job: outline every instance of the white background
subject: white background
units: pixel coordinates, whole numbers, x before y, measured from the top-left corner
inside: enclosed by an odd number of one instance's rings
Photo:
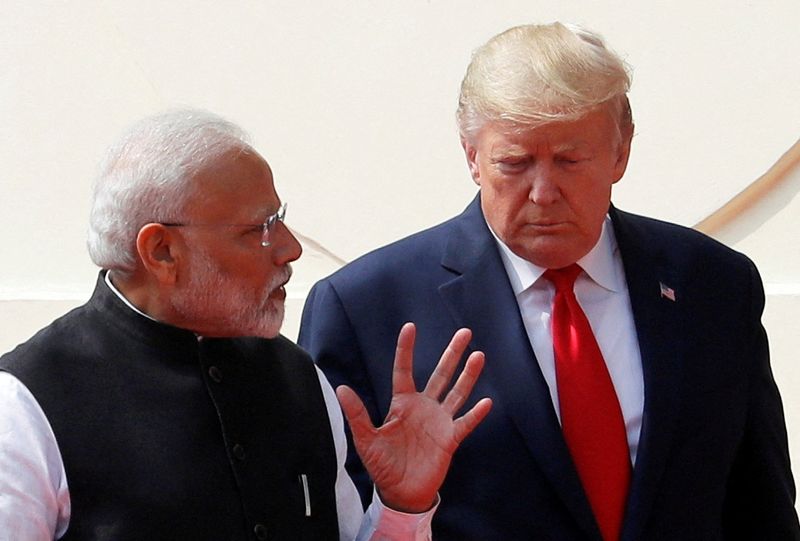
[[[768,170],[797,141],[800,129],[800,5],[797,0],[725,1],[475,1],[435,0],[306,2],[246,1],[77,1],[5,0],[0,9],[0,351],[8,350],[63,311],[87,299],[97,275],[84,248],[90,186],[96,163],[106,145],[128,124],[146,115],[180,105],[204,107],[242,124],[272,167],[280,196],[289,203],[288,224],[345,260],[458,213],[475,193],[459,146],[454,117],[458,87],[472,50],[503,29],[516,24],[561,20],[581,23],[600,32],[633,67],[632,103],[637,130],[628,174],[615,189],[614,201],[620,208],[690,225],[699,222]],[[795,465],[800,461],[800,325],[800,250],[798,246],[800,173],[795,166],[771,196],[717,236],[756,259],[769,292],[765,320],[772,342],[775,373],[784,395]],[[285,334],[294,339],[304,296],[313,281],[337,268],[335,260],[308,246],[290,286]]]

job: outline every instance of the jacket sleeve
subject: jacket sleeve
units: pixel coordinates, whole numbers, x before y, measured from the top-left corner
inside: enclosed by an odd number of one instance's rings
[[[795,507],[795,487],[791,471],[784,415],[780,396],[771,371],[767,335],[760,321],[764,305],[764,295],[762,283],[753,264],[750,269],[752,300],[750,319],[752,329],[750,357],[751,369],[749,380],[748,409],[744,436],[738,449],[729,477],[723,519],[725,539],[800,540],[800,527]]]

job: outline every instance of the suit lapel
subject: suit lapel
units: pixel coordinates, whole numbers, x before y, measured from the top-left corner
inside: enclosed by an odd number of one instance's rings
[[[681,325],[685,318],[680,315],[682,284],[663,251],[663,239],[651,238],[638,222],[638,218],[612,208],[610,212],[625,271],[642,360],[645,401],[640,439],[628,502],[622,540],[639,539],[652,509],[654,499],[666,462],[674,432],[684,355],[681,339]],[[662,284],[671,291],[662,290]]]
[[[570,509],[576,520],[590,536],[599,535],[588,503],[568,452],[552,403],[548,388],[528,340],[518,307],[494,239],[487,228],[476,197],[457,223],[449,239],[441,264],[458,275],[440,286],[439,292],[457,325],[472,328],[474,349],[484,351],[487,360],[482,377],[494,390],[493,399],[500,403],[519,431],[529,450],[566,506]]]

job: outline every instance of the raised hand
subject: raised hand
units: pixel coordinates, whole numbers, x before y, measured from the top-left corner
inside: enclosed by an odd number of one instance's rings
[[[471,338],[471,331],[463,328],[456,332],[441,357],[424,390],[418,393],[413,380],[413,349],[416,331],[413,323],[405,323],[398,337],[393,373],[393,392],[389,411],[382,427],[374,427],[363,404],[354,391],[346,386],[337,387],[336,393],[351,428],[355,447],[378,490],[384,504],[396,510],[412,513],[423,512],[431,508],[449,467],[453,454],[459,445],[484,418],[491,408],[491,400],[485,397],[460,418],[454,419],[455,414],[467,399],[483,367],[484,357],[483,352],[474,352],[468,358],[464,368],[451,390],[446,392],[459,361]]]

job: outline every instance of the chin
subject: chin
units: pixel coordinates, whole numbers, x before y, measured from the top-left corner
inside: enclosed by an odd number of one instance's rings
[[[544,237],[540,236],[528,242],[521,243],[518,249],[512,248],[515,253],[522,258],[542,268],[556,269],[565,267],[574,263],[591,250],[592,244],[584,250],[578,246],[574,237],[555,236]]]
[[[284,316],[283,302],[281,302],[278,307],[272,307],[277,308],[269,311],[268,315],[262,318],[256,330],[256,336],[270,339],[278,336],[282,327]]]

